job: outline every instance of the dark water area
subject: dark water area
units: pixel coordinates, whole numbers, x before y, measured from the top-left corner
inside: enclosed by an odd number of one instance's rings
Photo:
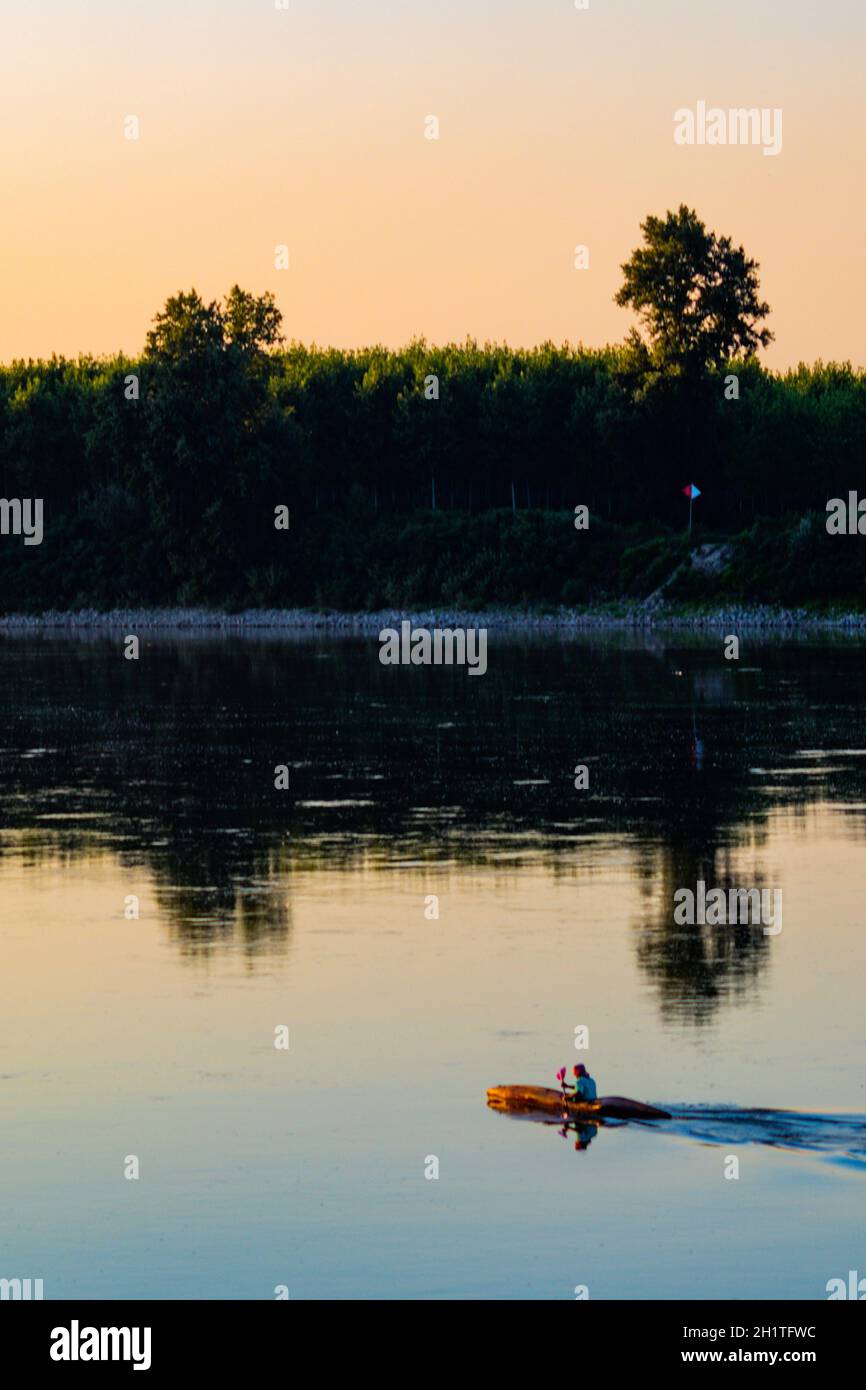
[[[866,659],[861,641],[741,639],[740,661],[724,660],[722,636],[669,633],[536,636],[491,630],[484,677],[456,668],[382,667],[375,636],[218,638],[143,635],[139,661],[124,660],[122,637],[0,637],[0,910],[3,957],[0,1093],[3,1239],[13,1264],[46,1280],[46,1296],[267,1297],[281,1283],[296,1297],[570,1297],[576,1283],[600,1297],[693,1296],[697,1277],[705,1297],[823,1297],[826,1281],[864,1262],[864,890],[866,886]],[[562,1140],[486,1110],[485,1088],[502,1082],[553,1085],[556,1067],[584,1059],[605,1091],[663,1103],[674,1115],[665,1125],[616,1124]],[[782,891],[783,921],[676,922],[674,894],[697,886]],[[126,1155],[141,1155],[141,1181],[123,1178]],[[722,1171],[730,1153],[741,1158],[735,1181]],[[280,1052],[273,1035],[284,1024],[292,1044]],[[590,1047],[575,1051],[575,1029],[586,1027]],[[289,789],[274,787],[278,766],[289,768]],[[564,1230],[561,1202],[576,1204]]]
[[[272,893],[275,861],[328,868],[359,862],[386,870],[411,860],[445,869],[488,863],[502,869],[536,861],[554,876],[573,873],[582,848],[619,838],[648,891],[645,911],[659,919],[641,947],[644,968],[656,981],[662,1006],[700,1019],[726,987],[759,974],[768,955],[767,938],[749,928],[719,933],[712,965],[696,937],[674,931],[669,906],[675,886],[727,882],[726,858],[742,837],[763,835],[769,815],[783,809],[798,817],[827,800],[843,808],[851,831],[866,830],[866,748],[858,747],[866,666],[861,645],[775,644],[760,647],[760,664],[725,662],[718,644],[693,639],[576,641],[503,637],[492,642],[491,668],[484,679],[469,679],[464,671],[382,668],[373,639],[144,641],[140,662],[124,661],[119,640],[4,642],[2,658],[2,813],[7,831],[28,829],[26,853],[35,864],[43,852],[85,855],[97,846],[149,870],[179,945],[208,947],[240,929],[248,954],[277,949],[289,930],[283,897]],[[275,765],[289,767],[289,791],[274,790]],[[575,791],[574,768],[587,767],[590,787]]]

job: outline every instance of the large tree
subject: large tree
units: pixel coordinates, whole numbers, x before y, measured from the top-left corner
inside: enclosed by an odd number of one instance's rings
[[[682,204],[677,212],[668,211],[664,219],[650,215],[641,225],[644,242],[621,268],[625,280],[614,300],[635,310],[649,336],[649,354],[655,367],[691,374],[721,365],[735,356],[753,357],[759,347],[767,347],[774,335],[760,323],[769,313],[769,305],[759,298],[758,263],[747,257],[742,246],[735,248],[730,238],[710,233],[694,211]]]
[[[290,412],[281,408],[268,380],[269,352],[279,340],[280,314],[270,293],[254,296],[234,286],[223,302],[205,303],[194,289],[170,297],[148,334],[142,366],[142,401],[146,417],[142,464],[153,517],[183,601],[196,601],[210,592],[231,593],[242,588],[245,569],[269,559],[274,545],[274,506],[292,501],[292,471],[297,465],[301,440]]]

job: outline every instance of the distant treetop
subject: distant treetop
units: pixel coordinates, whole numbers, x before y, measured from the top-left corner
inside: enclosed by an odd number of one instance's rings
[[[621,268],[625,280],[614,301],[635,310],[650,338],[649,354],[655,367],[689,374],[720,366],[734,356],[754,357],[759,347],[767,347],[774,335],[759,324],[770,312],[768,304],[759,298],[758,263],[747,257],[742,247],[734,247],[731,239],[710,233],[694,211],[682,204],[676,213],[668,211],[664,219],[651,215],[640,225],[645,241]]]
[[[282,315],[271,292],[257,296],[234,285],[222,303],[216,300],[206,305],[195,289],[171,296],[154,320],[154,326],[147,334],[145,356],[150,360],[168,362],[199,356],[203,353],[234,347],[246,353],[262,352],[275,347],[281,340]]]

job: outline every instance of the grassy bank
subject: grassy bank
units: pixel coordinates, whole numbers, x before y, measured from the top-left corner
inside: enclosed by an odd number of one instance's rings
[[[576,531],[570,512],[498,510],[480,514],[419,512],[405,519],[358,510],[352,516],[315,513],[293,517],[289,532],[267,536],[257,563],[222,575],[220,584],[179,582],[166,556],[159,530],[124,498],[117,498],[117,511],[89,508],[46,524],[42,545],[25,546],[20,538],[7,536],[0,547],[0,612],[35,613],[47,610],[134,608],[199,604],[229,611],[246,608],[356,611],[442,609],[469,611],[521,609],[661,607],[685,611],[745,605],[804,607],[816,613],[866,611],[866,548],[859,537],[827,535],[824,513],[757,522],[739,533],[682,532],[649,522],[621,527],[591,515],[588,530]]]

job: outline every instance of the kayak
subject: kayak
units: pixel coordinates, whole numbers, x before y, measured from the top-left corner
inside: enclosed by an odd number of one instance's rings
[[[564,1099],[560,1090],[524,1085],[500,1085],[487,1090],[487,1102],[490,1108],[515,1111],[544,1111],[561,1115],[567,1113],[570,1118],[600,1122],[607,1118],[626,1120],[659,1120],[672,1118],[667,1111],[624,1097],[612,1096],[600,1097],[596,1102],[578,1102]]]

